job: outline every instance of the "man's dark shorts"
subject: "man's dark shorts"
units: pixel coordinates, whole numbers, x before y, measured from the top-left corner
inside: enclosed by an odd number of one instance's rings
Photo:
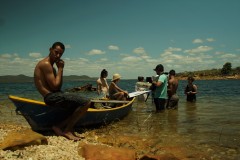
[[[44,101],[47,105],[61,109],[69,111],[74,111],[79,107],[84,107],[90,100],[87,98],[81,96],[77,93],[59,92],[53,92],[55,93],[51,93],[47,94],[44,98]]]
[[[179,98],[177,94],[173,94],[175,95],[172,95],[168,101],[168,105],[167,108],[170,109],[175,109],[179,106],[178,105]]]
[[[166,99],[160,98],[154,98],[155,108],[156,106],[156,112],[163,111],[165,108]]]

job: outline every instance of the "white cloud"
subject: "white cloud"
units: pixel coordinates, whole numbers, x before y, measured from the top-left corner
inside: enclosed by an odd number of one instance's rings
[[[237,56],[234,54],[229,53],[222,55],[221,58],[235,58]]]
[[[202,54],[202,58],[206,59],[210,59],[214,57],[213,56],[204,54],[203,56]]]
[[[206,46],[199,46],[199,47],[189,50],[185,50],[184,53],[194,54],[197,53],[207,52],[213,49],[212,47]]]
[[[79,61],[84,62],[89,62],[89,60],[85,58],[79,58]]]
[[[127,56],[129,57],[125,57],[121,60],[124,62],[137,62],[143,60],[139,57],[133,56]]]
[[[107,49],[112,50],[119,50],[119,47],[114,45],[111,45],[107,47],[109,48]]]
[[[0,64],[1,71],[0,69],[0,75],[17,75],[22,74],[30,76],[34,75],[33,74],[34,68],[37,62],[32,60],[33,59],[21,58],[16,56],[18,55],[14,54],[11,57],[4,60],[3,59],[1,60],[0,58],[1,63]]]
[[[29,56],[34,58],[38,58],[42,57],[41,53],[29,53]]]
[[[11,58],[12,56],[12,55],[7,53],[6,54],[2,54],[1,53],[0,58]]]
[[[171,52],[183,51],[182,50],[181,48],[177,48],[170,47],[164,51]]]
[[[141,56],[139,56],[143,59],[150,59],[152,57],[145,55]]]
[[[101,50],[97,49],[93,49],[86,54],[91,55],[100,55],[105,54],[105,52]]]
[[[151,64],[156,64],[161,60],[150,58],[144,60],[147,60],[145,61]]]
[[[165,51],[162,55],[161,53],[161,57],[163,57],[170,56],[172,53],[173,55],[173,53],[169,51]]]
[[[191,42],[195,44],[204,43],[204,40],[200,39],[195,39]],[[212,42],[216,40],[212,38],[211,38],[207,38],[206,41],[208,42]]]
[[[133,51],[133,53],[140,54],[146,54],[146,52],[144,48],[142,47],[137,47],[139,48],[135,48]]]
[[[101,58],[100,61],[105,62],[109,61],[108,60],[107,58]]]
[[[203,43],[203,40],[199,39],[195,39],[191,42],[195,44],[198,43]]]
[[[212,42],[216,40],[212,38],[211,38],[209,38],[205,39],[209,42]]]
[[[183,50],[180,48],[176,48],[170,47],[168,48],[165,50],[164,49],[164,53],[161,54],[161,57],[168,57],[174,53],[172,52],[178,52]]]

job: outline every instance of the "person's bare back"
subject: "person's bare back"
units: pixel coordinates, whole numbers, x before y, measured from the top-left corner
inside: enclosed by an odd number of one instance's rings
[[[173,77],[169,80],[168,84],[169,90],[171,95],[173,95],[177,93],[178,85],[178,80],[174,77]]]

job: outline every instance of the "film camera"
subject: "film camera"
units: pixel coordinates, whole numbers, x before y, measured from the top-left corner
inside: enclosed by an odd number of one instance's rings
[[[153,83],[152,85],[153,79],[153,77],[146,77],[146,82],[151,83],[152,84],[149,89],[153,91],[157,88],[156,87]]]

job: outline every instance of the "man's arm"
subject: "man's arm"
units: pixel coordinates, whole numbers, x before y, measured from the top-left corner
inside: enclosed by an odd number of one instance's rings
[[[190,92],[193,94],[197,94],[197,87],[198,86],[194,85],[193,84],[194,92]]]
[[[62,83],[63,70],[64,62],[58,62],[57,67],[58,67],[58,71],[55,75],[54,73],[54,69],[50,63],[48,62],[44,62],[44,65],[42,67],[42,71],[44,74],[45,79],[48,84],[49,88],[50,86],[51,91],[56,91],[61,89]],[[61,63],[63,64],[58,64]]]
[[[128,92],[124,90],[123,90],[114,83],[113,82],[114,87],[120,92],[124,92],[124,93],[128,94]]]
[[[162,85],[163,82],[161,80],[161,76],[159,76],[157,81],[154,81],[151,83],[158,87]]]

